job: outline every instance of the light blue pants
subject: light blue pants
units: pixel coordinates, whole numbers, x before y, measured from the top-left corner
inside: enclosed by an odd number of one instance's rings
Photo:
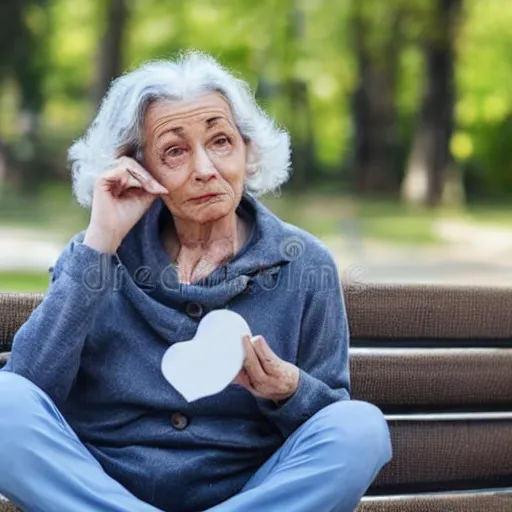
[[[223,503],[211,508],[209,512],[251,512],[288,510],[295,512],[353,512],[361,498],[382,467],[392,457],[388,428],[380,411],[374,406],[364,402],[344,401],[324,408],[293,433],[284,444],[253,476],[240,493]],[[156,508],[141,501],[103,471],[101,466],[80,441],[46,394],[25,378],[6,372],[0,372],[0,492],[26,512],[157,512]]]

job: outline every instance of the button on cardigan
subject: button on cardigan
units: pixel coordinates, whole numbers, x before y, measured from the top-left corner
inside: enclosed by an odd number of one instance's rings
[[[115,255],[97,252],[83,243],[84,231],[74,236],[56,262],[51,282],[43,301],[15,335],[11,357],[2,371],[14,372],[31,380],[50,396],[90,452],[110,475],[138,497],[164,511],[189,512],[203,510],[236,494],[258,468],[297,427],[322,408],[337,401],[349,399],[348,330],[344,300],[335,263],[327,248],[315,237],[280,220],[257,199],[245,193],[236,212],[253,225],[250,238],[230,261],[213,271],[208,277],[194,284],[179,284],[176,268],[170,264],[160,237],[162,223],[173,220],[163,202],[158,198],[124,239]],[[168,346],[193,338],[201,315],[218,308],[228,308],[244,316],[253,334],[262,334],[278,356],[300,367],[299,390],[282,405],[253,395],[234,383],[216,395],[188,403],[163,377],[159,365]]]

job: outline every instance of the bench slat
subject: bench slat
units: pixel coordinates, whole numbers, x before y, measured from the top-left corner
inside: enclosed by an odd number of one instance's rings
[[[399,496],[364,498],[356,512],[480,512],[484,511],[501,512],[510,512],[512,509],[512,491],[507,491],[481,492],[478,491],[474,492],[449,493],[405,496]]]
[[[10,350],[11,342],[16,332],[29,317],[32,312],[42,301],[43,295],[35,293],[0,293],[0,352],[5,352]]]
[[[512,349],[368,349],[352,348],[350,352],[351,366],[352,397],[378,404],[385,412],[393,412],[421,410],[485,410],[512,409]]]
[[[371,494],[380,494],[443,491],[510,486],[512,471],[512,418],[508,415],[504,415],[502,420],[498,417],[466,414],[459,419],[428,419],[424,415],[412,416],[408,419],[387,419],[390,426],[393,449],[393,459],[378,476],[371,489]]]
[[[368,401],[377,405],[386,413],[396,413],[464,411],[476,410],[483,411],[512,409],[512,349],[409,349],[405,350],[393,349],[351,349],[351,377],[353,398]],[[5,363],[9,353],[0,353],[0,369]]]
[[[412,340],[416,339],[431,340],[499,340],[511,342],[512,338],[512,288],[489,287],[411,285],[393,285],[365,284],[360,286],[346,285],[344,292],[352,340]],[[8,350],[8,344],[17,330],[43,298],[42,293],[0,293],[0,351]]]
[[[512,339],[512,288],[498,287],[412,285],[373,285],[347,286],[345,292],[350,328],[353,338],[382,339],[466,339]]]

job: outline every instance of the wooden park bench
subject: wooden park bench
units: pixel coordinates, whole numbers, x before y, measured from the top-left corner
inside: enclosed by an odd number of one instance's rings
[[[352,396],[378,405],[386,415],[391,429],[394,457],[378,477],[361,503],[358,512],[512,512],[512,289],[463,287],[361,285],[345,289],[351,334],[351,368]],[[0,365],[5,363],[13,336],[43,297],[38,294],[0,294],[0,353]],[[0,512],[15,512],[15,508],[6,502],[0,502]]]

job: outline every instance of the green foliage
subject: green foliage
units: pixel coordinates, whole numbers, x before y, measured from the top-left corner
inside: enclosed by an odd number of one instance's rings
[[[168,3],[157,0],[127,0],[130,16],[124,40],[124,69],[131,69],[149,59],[167,58],[181,49],[197,49],[209,52],[248,81],[255,90],[262,105],[289,129],[296,144],[306,144],[308,136],[304,112],[309,112],[315,155],[315,170],[327,176],[339,176],[353,152],[352,96],[358,82],[357,60],[354,51],[354,28],[356,21],[370,28],[365,43],[371,56],[379,60],[392,30],[399,29],[399,66],[396,103],[398,108],[399,164],[402,168],[407,157],[417,112],[424,71],[421,48],[436,41],[435,0],[349,0],[338,2],[326,0],[174,0]],[[0,14],[8,7],[21,15],[23,34],[15,33],[11,16],[0,16],[0,43],[11,51],[0,51],[0,140],[16,141],[21,135],[17,123],[22,105],[42,112],[40,127],[46,148],[63,160],[66,146],[84,129],[94,113],[91,94],[97,71],[98,43],[105,27],[105,3],[100,0],[4,0]],[[456,160],[479,190],[489,194],[506,191],[512,193],[512,145],[508,144],[512,131],[512,62],[509,57],[512,46],[512,3],[502,0],[464,0],[464,15],[457,42],[457,124],[451,147]],[[298,81],[305,85],[307,107],[298,112],[291,98],[290,85]]]
[[[512,138],[512,92],[510,86],[512,82],[512,63],[509,57],[512,46],[512,35],[509,28],[512,21],[512,2],[484,2],[480,0],[467,0],[466,21],[459,40],[458,97],[456,108],[459,131],[452,144],[452,151],[462,164],[469,169],[473,169],[480,186],[489,194],[499,194],[505,191],[512,192],[512,154],[510,142]]]
[[[32,293],[35,292],[44,292],[48,288],[49,282],[49,273],[33,272],[26,272],[0,271],[0,292]]]

